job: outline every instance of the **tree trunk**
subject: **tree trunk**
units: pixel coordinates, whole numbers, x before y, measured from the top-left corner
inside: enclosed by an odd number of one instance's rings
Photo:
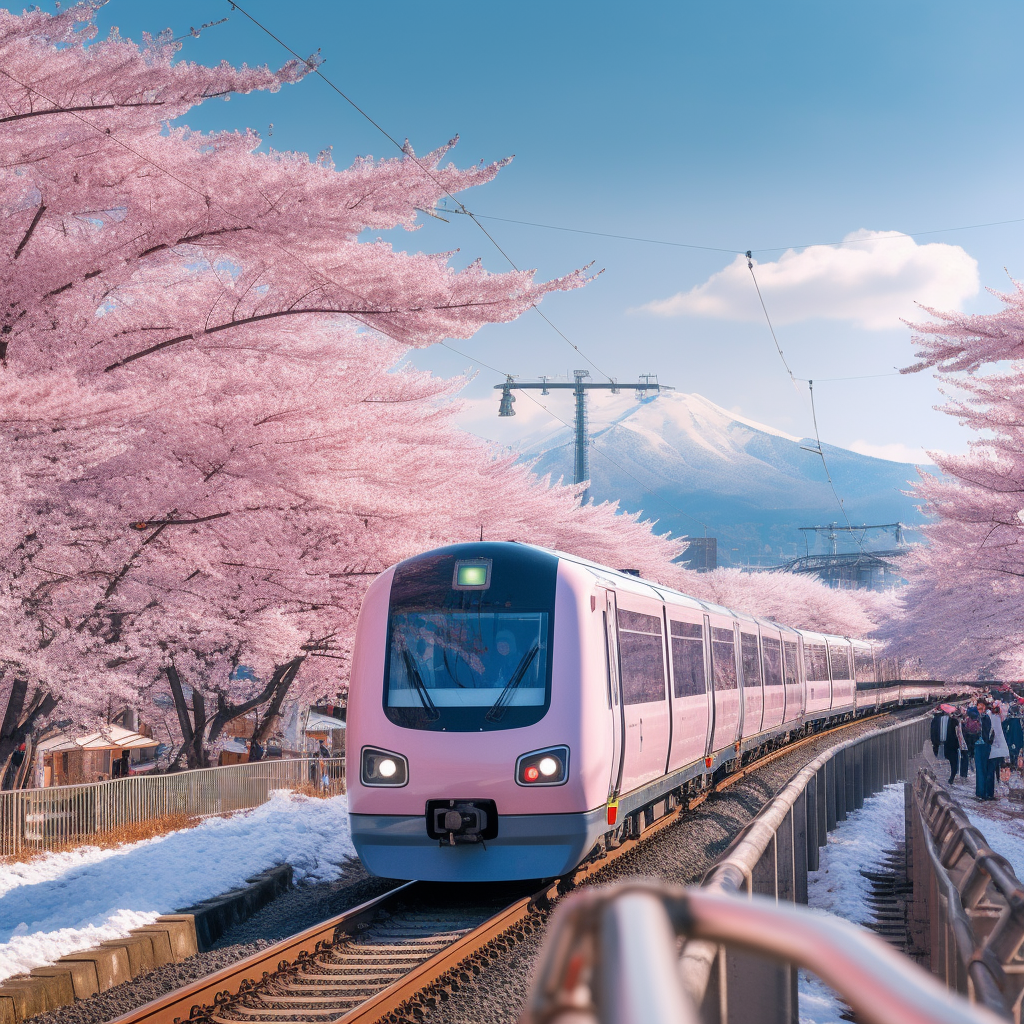
[[[206,700],[198,690],[193,688],[191,718],[178,673],[173,663],[165,669],[174,701],[182,736],[182,744],[169,769],[176,769],[183,755],[189,768],[208,767],[208,749],[217,739],[227,723],[261,706],[269,700],[271,704],[263,721],[257,728],[253,738],[261,743],[279,712],[281,705],[305,657],[300,656],[276,668],[270,680],[261,692],[250,700],[232,705],[227,704],[222,695],[218,694],[218,708],[212,718],[207,719]]]
[[[303,658],[297,658],[287,664],[276,669],[273,677],[276,682],[276,691],[264,716],[262,723],[258,724],[253,734],[252,741],[260,743],[264,745],[270,733],[274,722],[279,715],[282,703],[302,663]]]
[[[39,688],[34,691],[26,709],[25,703],[28,692],[28,679],[15,678],[0,729],[0,762],[4,767],[2,777],[5,789],[15,785],[15,779],[24,774],[20,772],[9,772],[10,760],[13,753],[34,729],[38,720],[51,713],[57,705],[58,699]]]
[[[179,764],[182,753],[186,754],[188,766],[193,768],[194,732],[189,715],[189,710],[185,700],[179,675],[173,663],[165,669],[174,701],[183,742],[170,767],[173,771]]]

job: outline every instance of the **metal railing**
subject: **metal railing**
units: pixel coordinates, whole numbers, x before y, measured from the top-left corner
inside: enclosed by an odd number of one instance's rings
[[[570,896],[555,914],[541,956],[541,966],[520,1024],[697,1024],[715,1019],[700,1011],[678,968],[676,949],[678,937],[694,942],[778,958],[812,971],[842,996],[862,1024],[1005,1024],[1000,1017],[949,992],[926,972],[870,932],[825,914],[758,896],[741,897],[695,889],[681,890],[662,886],[628,883],[603,889],[585,889]],[[761,1012],[731,1002],[721,1018],[745,1024],[765,1019],[763,1010],[773,1014],[774,993],[759,986],[757,977],[747,977],[743,987]]]
[[[272,791],[306,789],[328,794],[345,792],[345,758],[305,758],[263,761],[159,775],[141,775],[89,784],[0,792],[0,857],[16,856],[24,852],[54,850],[87,843],[92,838],[126,830],[133,826],[163,818],[197,818],[254,808],[267,801]]]
[[[876,1024],[994,1023],[1000,1018],[947,992],[927,972],[869,932],[828,915],[789,904],[807,903],[807,871],[819,869],[819,850],[830,831],[869,796],[906,776],[928,739],[930,721],[925,716],[834,746],[802,769],[739,835],[725,855],[706,875],[701,889],[683,891],[625,886],[618,895],[597,890],[571,897],[558,913],[524,1024],[546,1024],[561,1017],[576,1024],[593,1020],[657,1024],[671,1020],[709,1024],[788,1024],[798,1019],[798,969],[808,968],[834,989],[864,1023]],[[676,952],[677,935],[687,939],[681,955]]]
[[[1008,861],[994,851],[954,797],[942,787],[930,770],[921,770],[909,791],[909,843],[914,894],[910,918],[911,933],[918,945],[930,949],[930,967],[948,986],[1018,1024],[1022,1017],[1021,1002],[1024,995],[1024,958],[1020,955],[1024,936],[1024,889]]]

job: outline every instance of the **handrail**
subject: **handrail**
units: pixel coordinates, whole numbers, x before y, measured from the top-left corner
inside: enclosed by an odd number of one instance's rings
[[[1019,956],[1024,938],[1024,888],[1006,858],[992,850],[984,836],[953,796],[943,788],[929,769],[921,769],[912,788],[915,806],[911,837],[915,872],[915,898],[920,890],[927,905],[931,935],[956,958],[933,957],[933,968],[952,987],[964,987],[968,979],[975,999],[1006,1017],[1019,1021],[1024,965]],[[931,874],[924,876],[925,861]],[[922,849],[927,858],[917,856]]]
[[[626,883],[611,887],[574,892],[556,911],[541,956],[542,969],[521,1018],[521,1024],[543,1024],[587,1020],[610,1024],[690,1024],[701,1019],[682,981],[674,955],[676,936],[719,944],[785,960],[816,973],[840,995],[864,1024],[1004,1024],[1001,1017],[946,990],[938,981],[875,935],[830,915],[757,896],[744,898],[693,888],[684,890],[646,883]]]

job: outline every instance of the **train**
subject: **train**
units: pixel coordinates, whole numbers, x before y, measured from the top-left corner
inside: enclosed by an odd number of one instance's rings
[[[870,641],[807,631],[699,600],[645,579],[568,554],[514,542],[473,542],[439,548],[402,561],[375,578],[362,601],[353,650],[347,714],[347,781],[351,836],[357,855],[371,874],[390,878],[456,882],[549,879],[567,874],[588,857],[621,843],[735,769],[794,738],[880,709],[943,696],[941,684],[890,678],[900,674]]]

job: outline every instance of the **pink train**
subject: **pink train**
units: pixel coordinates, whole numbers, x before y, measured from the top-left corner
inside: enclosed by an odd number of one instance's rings
[[[406,560],[377,577],[365,596],[357,627],[347,717],[348,784],[351,833],[357,853],[370,873],[391,878],[451,881],[551,878],[566,874],[595,849],[635,834],[716,778],[792,737],[887,705],[931,698],[941,692],[938,684],[899,682],[869,642],[799,630],[702,601],[580,558],[515,543],[470,543],[440,549]]]

